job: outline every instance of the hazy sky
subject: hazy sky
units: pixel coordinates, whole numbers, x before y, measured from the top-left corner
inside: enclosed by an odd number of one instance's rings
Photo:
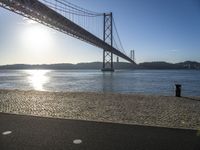
[[[68,1],[87,9],[99,12],[113,12],[118,31],[125,50],[126,50],[128,54],[131,49],[135,50],[137,63],[147,61],[159,61],[178,62],[188,60],[200,61],[200,0],[68,0]],[[14,13],[0,7],[0,65],[4,64],[25,63],[33,64],[52,63],[72,63],[98,61],[102,61],[102,50],[64,34],[39,24],[33,23]]]

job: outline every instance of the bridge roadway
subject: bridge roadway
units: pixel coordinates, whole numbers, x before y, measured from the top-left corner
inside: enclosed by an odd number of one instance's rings
[[[114,54],[132,63],[136,63],[134,61],[123,53],[108,44],[102,40],[75,23],[48,7],[44,4],[37,0],[0,0],[0,6],[23,16],[36,21],[52,28],[62,32],[69,35],[86,42],[103,49],[113,53]]]

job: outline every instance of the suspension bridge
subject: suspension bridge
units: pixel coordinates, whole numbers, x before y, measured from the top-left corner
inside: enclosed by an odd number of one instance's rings
[[[103,66],[102,71],[114,71],[113,60],[113,54],[122,58],[126,60],[131,63],[135,64],[134,60],[127,55],[124,49],[118,33],[114,19],[112,13],[100,13],[88,10],[80,7],[64,0],[0,0],[0,6],[6,9],[28,18],[38,22],[59,31],[71,36],[88,43],[100,48],[103,49]]]

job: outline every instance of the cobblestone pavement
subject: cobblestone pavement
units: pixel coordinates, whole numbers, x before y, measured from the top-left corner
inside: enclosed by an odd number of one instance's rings
[[[0,90],[0,112],[19,114],[40,116],[71,119],[86,120],[108,122],[130,124],[157,126],[179,128],[200,129],[200,97],[180,98],[165,96],[140,95],[124,94],[98,93],[84,93],[76,92],[78,93],[50,92],[27,91],[9,90]]]

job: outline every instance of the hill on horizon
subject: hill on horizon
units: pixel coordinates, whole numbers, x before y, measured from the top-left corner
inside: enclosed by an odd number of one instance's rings
[[[137,64],[133,64],[125,62],[114,62],[114,68],[117,69],[200,69],[200,63],[195,61],[188,61],[177,63],[171,63],[159,61],[160,62],[146,62]],[[0,69],[51,69],[55,70],[68,69],[101,69],[102,67],[102,62],[91,62],[87,63],[79,63],[75,64],[69,63],[48,64],[33,64],[35,65],[27,64],[22,64],[4,65],[0,66]]]

